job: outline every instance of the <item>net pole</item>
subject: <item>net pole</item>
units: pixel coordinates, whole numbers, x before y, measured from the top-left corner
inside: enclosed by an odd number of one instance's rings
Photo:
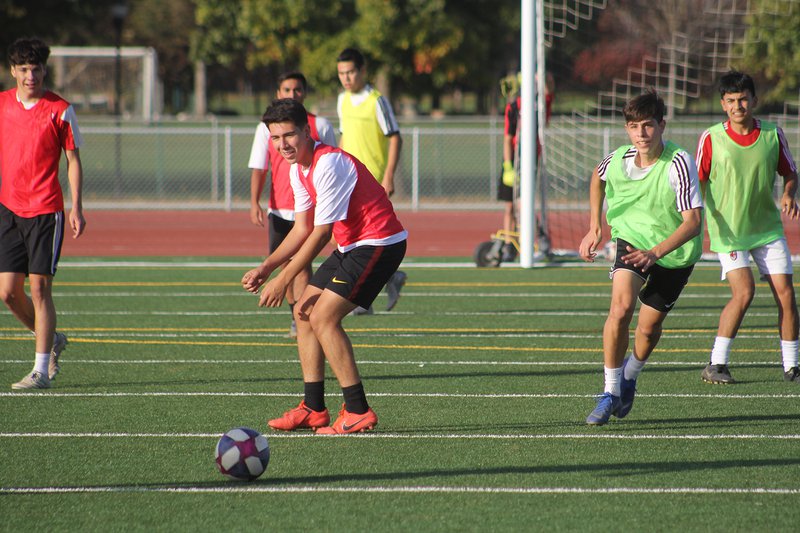
[[[537,171],[539,190],[539,215],[538,219],[534,216],[534,229],[533,234],[537,240],[540,255],[549,251],[549,244],[544,242],[543,236],[548,235],[547,210],[547,186],[548,177],[545,166],[546,141],[544,128],[547,123],[546,83],[545,42],[545,28],[543,0],[536,0],[536,57],[537,125],[536,130],[542,154],[537,153]]]
[[[535,1],[538,5],[544,0],[521,0],[521,67],[522,77],[521,84],[520,131],[518,142],[520,146],[520,263],[523,268],[533,267],[535,225],[535,181],[537,164],[535,145],[537,126],[535,87],[537,27]]]

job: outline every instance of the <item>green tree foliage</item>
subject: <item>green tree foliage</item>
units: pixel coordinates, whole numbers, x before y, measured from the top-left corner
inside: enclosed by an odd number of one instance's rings
[[[123,44],[152,47],[156,50],[159,62],[159,76],[164,84],[165,101],[167,112],[175,112],[183,110],[189,101],[187,95],[192,91],[192,66],[189,43],[194,31],[194,7],[191,0],[172,0],[165,2],[158,0],[138,0],[130,3],[130,10],[123,29]]]
[[[248,68],[276,65],[281,70],[292,68],[302,69],[311,82],[324,92],[334,92],[338,87],[334,59],[343,48],[351,46],[361,49],[370,60],[370,72],[385,74],[391,85],[411,94],[441,90],[454,85],[482,88],[493,84],[515,62],[518,55],[519,2],[512,0],[493,2],[482,0],[332,0],[323,3],[310,0],[243,0],[236,28],[227,34],[244,35],[251,45],[246,52]],[[220,3],[220,0],[198,0],[198,11],[203,3]]]
[[[800,4],[794,0],[753,0],[754,7],[760,8],[760,12],[749,17],[749,27],[745,36],[746,45],[743,49],[744,54],[743,67],[764,78],[773,86],[759,97],[764,103],[790,101],[797,101],[800,82]]]
[[[191,57],[212,64],[218,64],[229,67],[243,64],[248,50],[248,38],[240,30],[240,22],[242,7],[242,2],[238,0],[194,0],[195,5],[193,30],[190,37],[191,47]]]

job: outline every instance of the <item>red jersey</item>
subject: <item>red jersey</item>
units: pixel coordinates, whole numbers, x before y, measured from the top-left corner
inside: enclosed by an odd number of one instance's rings
[[[58,178],[59,164],[63,150],[75,150],[77,146],[70,123],[64,120],[65,113],[71,104],[48,90],[32,108],[26,109],[17,97],[15,88],[0,93],[0,174],[2,181],[0,188],[0,202],[17,215],[28,218],[40,215],[58,212],[64,209],[63,195]]]
[[[338,148],[316,143],[311,166],[306,174],[295,163],[292,167],[290,176],[296,199],[295,210],[300,212],[314,209],[314,225],[332,223],[334,237],[341,251],[345,252],[361,245],[387,245],[406,240],[407,234],[394,212],[392,204],[384,189],[358,159]]]
[[[712,153],[712,144],[711,137],[707,129],[700,137],[696,158],[696,162],[700,181],[707,181],[709,177],[711,169]],[[780,143],[778,165],[776,170],[778,174],[784,177],[798,171],[789,150],[787,141],[781,128],[777,128],[779,143]],[[749,134],[741,135],[733,131],[730,127],[730,121],[725,121],[724,126],[725,130],[729,137],[737,144],[744,147],[752,145],[757,141],[761,131],[760,121],[755,118],[754,128]]]

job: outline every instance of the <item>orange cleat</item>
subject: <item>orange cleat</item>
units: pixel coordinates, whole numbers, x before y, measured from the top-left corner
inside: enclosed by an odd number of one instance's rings
[[[336,421],[330,426],[322,427],[316,430],[316,434],[332,435],[362,432],[373,429],[377,424],[378,420],[377,416],[371,408],[365,413],[359,414],[348,412],[343,406]]]
[[[300,428],[306,428],[315,429],[327,426],[330,422],[330,417],[328,409],[320,412],[309,409],[302,400],[297,407],[284,413],[282,417],[274,419],[268,421],[268,425],[274,429],[286,431],[291,431]]]

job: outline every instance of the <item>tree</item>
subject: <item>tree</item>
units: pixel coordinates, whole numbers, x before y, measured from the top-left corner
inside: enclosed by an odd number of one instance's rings
[[[800,5],[795,1],[787,0],[753,1],[754,14],[749,17],[749,25],[745,37],[743,66],[751,70],[754,75],[760,75],[775,85],[759,98],[766,103],[782,102],[787,100],[796,101],[800,84],[800,26]]]
[[[193,77],[189,43],[194,29],[194,7],[191,0],[172,0],[166,3],[159,0],[137,0],[131,3],[130,11],[124,25],[123,44],[152,47],[156,50],[159,62],[158,74],[164,85],[165,106],[168,111],[177,112],[184,110],[188,104],[188,96],[193,90],[192,81]]]
[[[309,0],[297,0],[289,4],[279,0],[243,0],[238,29],[252,44],[247,56],[248,67],[276,65],[281,69],[300,68],[314,85],[323,92],[332,93],[338,89],[334,59],[343,48],[353,46],[362,50],[368,58],[372,74],[387,80],[387,86],[417,96],[425,92],[439,92],[447,88],[460,86],[482,89],[492,86],[508,67],[509,57],[518,57],[520,46],[508,46],[507,36],[518,34],[519,2],[512,0],[490,3],[483,0],[332,0],[322,3]]]

